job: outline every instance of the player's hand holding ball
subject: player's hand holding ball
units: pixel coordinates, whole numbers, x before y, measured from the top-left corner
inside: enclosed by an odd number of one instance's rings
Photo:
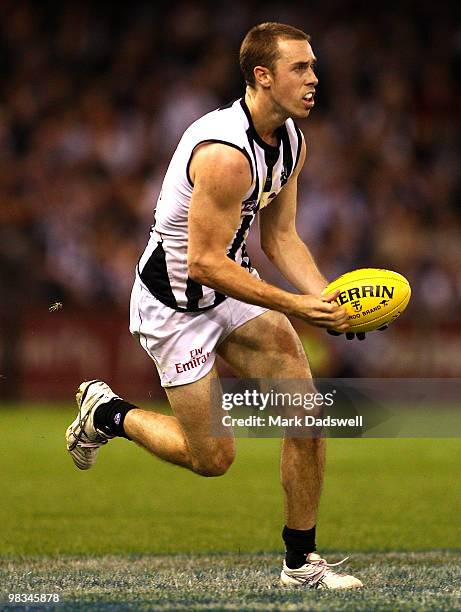
[[[334,290],[320,297],[309,295],[296,295],[296,303],[295,308],[291,313],[312,325],[329,329],[335,329],[342,333],[349,329],[349,325],[347,321],[348,315],[346,309],[338,305],[337,300],[339,294],[339,290]]]
[[[364,340],[366,332],[387,329],[388,325],[397,319],[407,306],[411,296],[411,290],[408,280],[399,273],[383,269],[365,268],[351,271],[342,275],[328,285],[322,293],[327,297],[333,292],[338,292],[336,300],[339,306],[346,309],[349,327],[345,337],[352,340],[355,336],[360,340]],[[336,328],[326,330],[332,335],[339,335],[343,334],[343,329]]]

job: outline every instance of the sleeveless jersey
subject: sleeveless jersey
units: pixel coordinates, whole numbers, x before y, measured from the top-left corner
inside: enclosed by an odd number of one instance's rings
[[[252,223],[258,211],[267,205],[278,193],[290,177],[299,159],[303,136],[292,119],[288,120],[276,131],[278,146],[272,146],[263,141],[255,130],[249,110],[243,98],[228,106],[211,112],[194,122],[185,132],[172,158],[166,173],[156,208],[149,241],[138,263],[137,271],[146,288],[162,303],[178,311],[195,312],[209,309],[222,302],[226,296],[189,278],[187,268],[188,232],[188,211],[193,189],[193,184],[189,175],[189,168],[194,150],[199,144],[207,142],[221,143],[239,149],[248,160],[251,169],[252,183],[241,204],[240,224],[227,248],[227,256],[258,277],[247,253],[245,241]]]

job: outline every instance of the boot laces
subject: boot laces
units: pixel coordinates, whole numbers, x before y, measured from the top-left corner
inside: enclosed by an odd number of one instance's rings
[[[306,577],[303,583],[305,585],[317,587],[325,576],[330,573],[334,573],[331,568],[341,565],[350,558],[347,557],[336,563],[329,563],[324,559],[307,559]]]

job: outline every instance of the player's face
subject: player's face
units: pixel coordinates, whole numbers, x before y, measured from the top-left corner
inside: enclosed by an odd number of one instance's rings
[[[279,40],[279,57],[276,63],[272,81],[271,91],[274,102],[283,114],[296,119],[306,118],[309,114],[314,105],[315,89],[318,83],[314,70],[316,58],[308,41],[288,40]]]

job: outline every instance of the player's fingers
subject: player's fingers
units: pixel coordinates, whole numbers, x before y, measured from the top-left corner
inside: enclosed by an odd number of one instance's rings
[[[342,313],[342,312],[346,313],[345,309],[344,308],[340,308],[336,302],[331,302],[321,301],[316,305],[316,309],[321,313]]]
[[[345,309],[343,308],[338,308],[338,309],[330,313],[330,315],[328,318],[332,320],[337,325],[341,324],[347,321],[348,319],[348,315]]]
[[[325,302],[331,302],[335,301],[338,296],[339,296],[340,292],[339,290],[335,290],[334,292],[329,293],[325,295],[322,295],[321,299]]]
[[[349,325],[347,319],[341,318],[339,319],[335,317],[320,317],[316,320],[315,324],[325,328],[339,330],[341,333],[349,329]]]
[[[348,331],[350,327],[348,323],[346,322],[343,323],[335,326],[334,329],[343,333],[343,332],[347,332],[347,329]]]
[[[343,322],[347,320],[348,319],[348,315],[347,311],[343,308],[339,308],[333,315],[337,320]]]
[[[311,318],[314,324],[316,324],[327,327],[336,328],[343,324],[347,323],[347,315],[340,312],[332,312],[328,313],[320,312],[312,313]]]
[[[320,327],[325,327],[323,328],[332,329],[341,332],[341,333],[349,330],[349,324],[346,322],[339,323],[330,319],[321,319],[321,318],[316,320],[314,324]]]

